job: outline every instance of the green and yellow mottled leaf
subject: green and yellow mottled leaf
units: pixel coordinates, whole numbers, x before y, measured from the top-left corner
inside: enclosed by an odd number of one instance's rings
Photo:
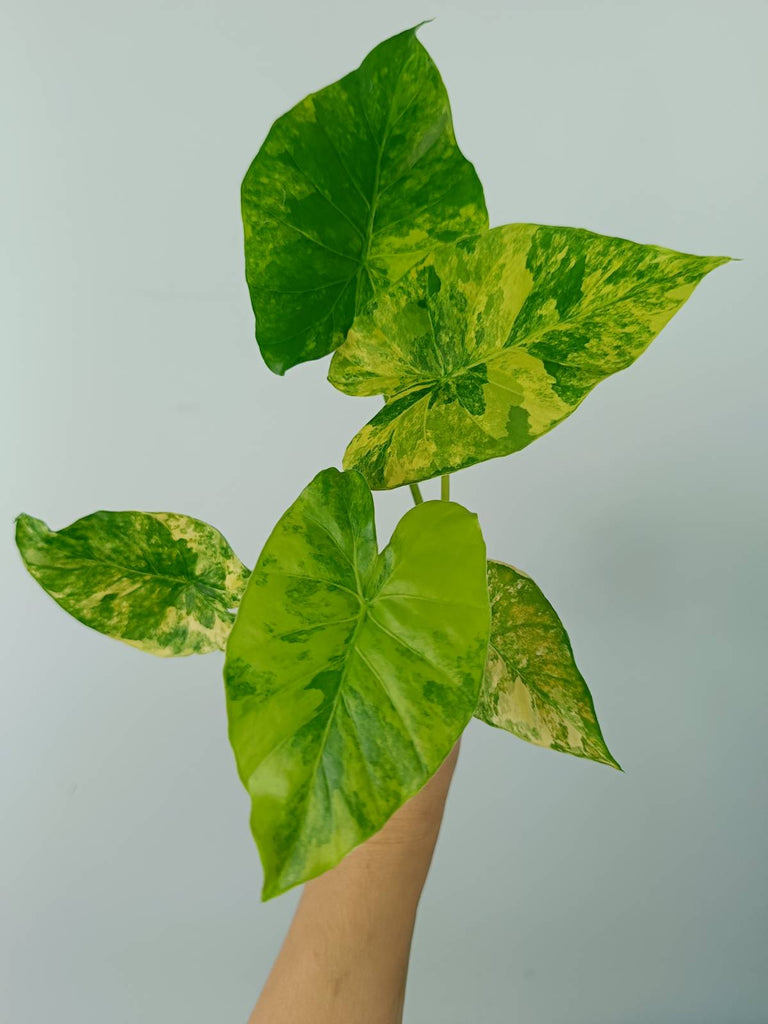
[[[335,866],[345,854],[372,835],[439,767],[475,710],[486,659],[490,616],[484,544],[476,516],[453,502],[426,502],[408,512],[398,525],[388,546],[378,554],[371,492],[360,474],[329,469],[319,474],[278,522],[263,550],[246,589],[226,650],[225,675],[230,736],[241,778],[252,799],[251,824],[265,871],[263,897],[270,898]]]
[[[22,513],[16,520],[16,542],[27,570],[58,604],[85,625],[154,655],[167,657],[206,653],[224,647],[234,619],[233,609],[239,604],[250,572],[240,561],[222,535],[211,525],[185,515],[134,511],[100,511],[80,519],[60,531],[51,531],[43,521]]]
[[[590,692],[575,662],[568,636],[557,614],[532,579],[510,565],[490,560],[488,564],[488,581],[491,604],[491,634],[484,680],[475,716],[488,724],[504,729],[533,744],[568,753],[619,768],[606,745],[599,726]]]
[[[456,146],[448,97],[437,69],[412,29],[384,41],[371,52],[353,73],[309,96],[276,121],[243,180],[241,193],[245,240],[246,275],[256,322],[257,339],[267,366],[280,375],[295,364],[324,356],[340,344],[358,311],[435,246],[485,229],[488,224],[482,189],[475,171]]]
[[[423,480],[521,449],[568,417],[600,381],[634,362],[710,270],[728,261],[723,257],[701,257],[572,228],[513,223],[435,251],[360,315],[331,362],[329,380],[349,395],[384,394],[386,406],[358,433],[347,448],[343,465],[361,471],[373,489],[383,489]]]

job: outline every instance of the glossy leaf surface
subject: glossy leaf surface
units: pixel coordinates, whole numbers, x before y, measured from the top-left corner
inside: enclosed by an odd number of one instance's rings
[[[252,799],[251,823],[265,869],[264,898],[269,898],[334,866],[346,853],[373,834],[439,767],[475,710],[486,659],[490,615],[483,539],[475,515],[453,502],[426,502],[408,512],[398,525],[388,546],[378,554],[371,492],[359,473],[321,472],[282,517],[267,542],[252,575],[227,646],[225,674],[230,733],[240,775]]]
[[[358,319],[331,363],[329,378],[338,389],[353,395],[384,394],[387,405],[352,439],[344,459],[344,467],[359,469],[375,490],[423,480],[521,449],[568,417],[600,380],[632,364],[685,301],[703,276],[727,258],[695,256],[570,228],[513,223],[433,253]]]
[[[16,520],[16,542],[27,569],[49,595],[77,620],[102,633],[158,656],[183,656],[223,649],[234,619],[233,608],[237,607],[250,574],[220,533],[207,523],[180,514],[131,511],[100,511],[80,519],[58,532],[51,531],[43,521],[22,513]]]
[[[504,563],[490,561],[487,566],[492,617],[488,659],[476,717],[494,726],[504,729],[533,744],[597,761],[618,768],[603,739],[589,690],[575,662],[568,636],[558,616],[531,577]]]
[[[257,339],[268,367],[281,374],[295,364],[327,354],[341,343],[357,312],[435,246],[485,229],[488,223],[482,188],[473,167],[456,146],[448,97],[438,71],[412,29],[391,38],[377,46],[354,72],[305,99],[276,121],[243,180],[241,193],[245,240],[246,274],[256,321]]]

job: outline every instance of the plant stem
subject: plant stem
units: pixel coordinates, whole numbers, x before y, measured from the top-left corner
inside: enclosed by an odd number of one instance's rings
[[[413,483],[409,485],[415,506],[423,502],[423,497],[420,490],[418,483]]]
[[[446,474],[441,477],[441,500],[446,501],[450,501],[450,474]]]

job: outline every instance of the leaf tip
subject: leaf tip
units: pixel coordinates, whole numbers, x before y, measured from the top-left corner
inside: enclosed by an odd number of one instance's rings
[[[743,258],[737,257],[732,257],[724,255],[718,256],[710,257],[710,261],[713,269],[731,262],[741,262]]]
[[[22,512],[14,517],[14,536],[17,547],[21,550],[23,536],[29,536],[34,530],[36,525],[45,529],[45,524],[40,520],[26,513]]]
[[[260,896],[261,902],[267,902],[282,894],[283,890],[279,887],[274,879],[270,879],[265,874]]]
[[[266,349],[262,349],[262,353],[264,361],[268,369],[275,375],[279,377],[284,377],[286,373],[294,364],[289,362],[285,359],[276,357]]]
[[[295,877],[285,877],[281,867],[277,865],[267,868],[262,860],[264,871],[263,881],[260,896],[261,902],[268,902],[311,880],[328,868]],[[262,849],[259,847],[260,855]]]
[[[422,20],[414,26],[410,31],[415,35],[417,31],[425,25],[432,23],[435,19],[435,17],[431,17]]]

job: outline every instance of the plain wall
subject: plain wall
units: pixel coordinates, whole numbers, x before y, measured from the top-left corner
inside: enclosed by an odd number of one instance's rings
[[[26,576],[12,544],[13,516],[24,510],[59,528],[97,508],[181,511],[215,523],[250,565],[279,515],[320,468],[339,464],[346,442],[379,403],[342,396],[325,383],[326,360],[274,377],[260,360],[243,276],[239,182],[273,120],[300,98],[346,73],[380,40],[429,16],[438,17],[419,32],[449,86],[459,142],[484,181],[492,225],[516,220],[572,225],[692,252],[744,258],[713,273],[635,366],[603,383],[567,423],[517,455],[468,469],[454,479],[454,497],[479,512],[491,555],[522,567],[537,579],[565,622],[611,748],[626,774],[530,746],[475,721],[467,733],[431,878],[419,913],[406,1010],[410,1024],[765,1024],[768,1012],[766,765],[766,219],[765,46],[768,6],[761,3],[432,1],[428,4],[244,0],[4,1],[2,208],[2,589],[2,1020],[13,1024],[244,1023],[290,919],[297,894],[260,904],[260,867],[227,738],[219,655],[165,661],[102,637],[69,618]],[[410,503],[406,490],[377,497],[382,542]]]

